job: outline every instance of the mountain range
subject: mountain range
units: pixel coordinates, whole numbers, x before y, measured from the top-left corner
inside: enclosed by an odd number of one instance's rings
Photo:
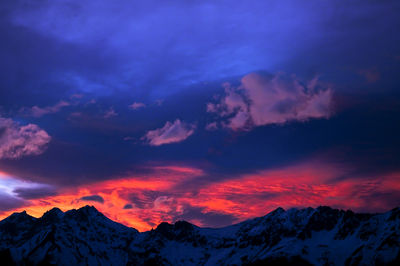
[[[173,224],[164,222],[151,231],[141,232],[110,220],[91,205],[63,212],[55,207],[39,218],[34,218],[25,212],[15,213],[0,222],[0,265],[7,265],[400,265],[400,207],[380,214],[362,214],[325,207],[286,210],[279,208],[264,216],[221,228],[201,228],[185,221],[179,221]]]

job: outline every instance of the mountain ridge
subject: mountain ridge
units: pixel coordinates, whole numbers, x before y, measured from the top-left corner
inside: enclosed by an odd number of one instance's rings
[[[24,212],[14,213],[0,222],[0,260],[8,265],[125,265],[146,265],[150,264],[165,265],[255,265],[259,264],[280,265],[288,264],[307,265],[395,265],[400,263],[400,208],[395,208],[385,213],[362,214],[321,206],[317,208],[293,209],[286,210],[278,208],[264,216],[221,228],[202,228],[185,221],[178,221],[172,224],[164,222],[159,224],[156,228],[149,231],[141,232],[113,221],[105,216],[93,206],[86,206],[79,209],[74,209],[64,212],[57,208],[50,209],[39,218],[35,218]]]

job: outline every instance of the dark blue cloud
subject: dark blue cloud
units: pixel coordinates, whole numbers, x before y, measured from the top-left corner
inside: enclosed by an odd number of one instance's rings
[[[210,212],[200,207],[196,207],[188,205],[182,207],[183,209],[182,213],[178,214],[173,217],[173,221],[185,220],[188,221],[195,221],[194,224],[198,221],[202,222],[201,226],[206,227],[221,227],[230,225],[238,221],[237,217],[228,214],[224,214],[216,212]]]
[[[25,199],[27,200],[36,199],[47,197],[50,196],[54,196],[58,194],[56,188],[47,186],[41,186],[37,187],[18,187],[12,191],[20,198]]]
[[[101,196],[97,195],[92,195],[88,196],[84,196],[80,198],[80,200],[85,201],[91,201],[101,203],[103,204],[104,202],[104,200]]]
[[[125,209],[132,209],[133,207],[133,205],[131,204],[127,204],[122,208]]]
[[[0,192],[0,212],[12,210],[23,206],[27,203],[24,200],[17,198],[6,193]]]
[[[40,155],[19,160],[0,160],[0,169],[21,178],[54,184],[73,185],[124,176],[127,172],[143,173],[147,164],[154,162],[178,162],[201,167],[205,172],[204,177],[194,185],[233,177],[243,173],[289,165],[321,153],[326,154],[326,159],[354,165],[354,175],[377,174],[397,170],[399,164],[399,109],[397,89],[400,84],[397,71],[400,66],[400,37],[397,33],[400,23],[398,17],[399,1],[353,1],[345,5],[340,1],[236,1],[171,1],[164,3],[157,1],[135,2],[121,0],[100,4],[96,1],[75,2],[69,1],[42,1],[35,3],[20,1],[3,1],[0,8],[0,57],[0,113],[25,123],[36,123],[53,138],[46,152]],[[213,100],[213,95],[223,95],[222,83],[227,81],[238,86],[242,76],[257,70],[293,73],[308,81],[317,75],[335,91],[336,112],[330,119],[280,125],[260,126],[249,132],[234,132],[227,130],[207,131],[204,127],[215,119],[206,112],[206,103]],[[145,145],[141,139],[148,131],[163,127],[165,123],[177,119],[197,124],[196,131],[181,143],[156,147]],[[32,117],[21,111],[37,106],[43,110],[56,106],[61,100],[72,104],[47,115]],[[367,68],[379,72],[379,80],[369,84],[362,75]],[[135,102],[142,102],[147,106],[136,111],[128,107]],[[82,97],[73,101],[70,95],[80,93]],[[104,117],[112,109],[118,116]],[[155,101],[160,99],[164,100],[160,106]]]
[[[3,37],[0,46],[0,53],[3,59],[0,64],[1,90],[0,104],[10,108],[23,105],[51,105],[57,103],[63,96],[77,91],[95,95],[126,94],[138,100],[164,97],[178,91],[190,89],[195,85],[242,75],[256,70],[283,71],[305,75],[319,74],[348,83],[348,72],[358,73],[360,69],[375,67],[387,71],[388,61],[399,54],[398,20],[396,10],[400,9],[398,1],[353,1],[345,5],[340,1],[309,1],[302,3],[291,1],[204,1],[171,1],[164,3],[157,1],[138,3],[122,0],[99,4],[95,1],[76,2],[68,1],[43,1],[36,3],[6,0],[2,2],[1,9],[0,32]]]

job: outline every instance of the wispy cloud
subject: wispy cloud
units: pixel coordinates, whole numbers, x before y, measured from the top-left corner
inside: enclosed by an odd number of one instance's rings
[[[218,128],[217,122],[212,122],[208,124],[207,124],[205,128],[206,130],[211,131],[217,130]]]
[[[47,132],[42,129],[38,126],[34,124],[21,125],[11,119],[5,118],[0,118],[0,159],[16,159],[20,158],[24,156],[33,155],[37,155],[41,154],[46,150],[47,146],[51,139]]]
[[[225,88],[225,95],[218,103],[207,103],[207,111],[218,114],[223,120],[225,126],[234,130],[244,129],[248,129],[254,126],[260,126],[272,124],[281,124],[292,121],[304,121],[317,118],[328,118],[331,114],[333,91],[329,88],[321,88],[315,78],[307,86],[303,85],[296,77],[287,77],[283,74],[269,75],[264,75],[256,73],[246,75],[242,78],[240,87],[233,87],[227,83],[222,84]]]
[[[360,69],[358,73],[365,78],[365,80],[369,83],[374,83],[380,80],[381,76],[380,72],[375,68],[371,68],[369,69]]]
[[[0,192],[0,212],[2,212],[12,210],[18,208],[22,206],[27,203],[24,200],[20,199],[8,194],[4,193],[1,190]]]
[[[148,131],[142,139],[146,140],[150,146],[158,146],[166,144],[177,143],[183,141],[193,134],[195,129],[195,125],[193,124],[186,123],[180,120],[181,119],[177,119],[172,123],[168,121],[162,128],[157,129]]]
[[[147,106],[143,103],[139,102],[135,102],[130,105],[129,106],[130,109],[135,110],[146,107]]]
[[[22,111],[24,113],[28,116],[37,117],[41,117],[48,114],[51,114],[59,112],[63,107],[69,106],[72,105],[68,102],[64,101],[61,101],[56,104],[51,106],[42,107],[36,106],[36,105],[30,108],[23,108]]]
[[[43,185],[41,184],[39,185],[27,183],[31,186],[22,186],[16,187],[13,191],[14,194],[20,198],[28,200],[33,199],[45,198],[46,197],[58,195],[55,187],[47,185]]]
[[[57,195],[57,188],[51,185],[41,183],[37,183],[20,179],[2,172],[0,172],[0,212],[11,210],[17,208],[24,206],[29,206],[31,200],[43,200],[48,197],[53,197]]]
[[[105,112],[103,117],[107,119],[113,117],[117,116],[119,114],[113,109],[115,108],[111,107]]]

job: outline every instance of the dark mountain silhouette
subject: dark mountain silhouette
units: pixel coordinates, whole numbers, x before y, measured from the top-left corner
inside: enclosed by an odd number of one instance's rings
[[[76,210],[71,210],[64,213],[59,209],[55,208],[47,212],[40,218],[33,218],[25,212],[15,213],[0,222],[0,265],[7,265],[400,265],[400,208],[381,214],[361,214],[325,207],[283,210],[279,208],[265,216],[220,229],[201,228],[184,221],[179,221],[174,224],[162,223],[154,230],[140,233],[135,229],[127,227],[112,221],[92,207],[87,206]]]

